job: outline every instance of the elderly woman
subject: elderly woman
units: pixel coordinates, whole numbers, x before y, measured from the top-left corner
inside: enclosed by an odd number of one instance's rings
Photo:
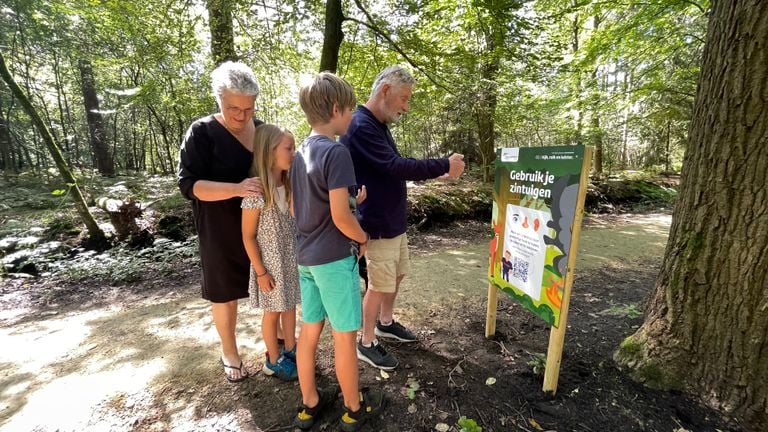
[[[212,303],[213,320],[221,341],[221,362],[227,380],[235,383],[249,377],[238,351],[235,331],[236,327],[238,299],[248,297],[249,259],[243,245],[241,231],[241,197],[261,193],[261,185],[256,178],[247,178],[253,157],[254,130],[262,121],[253,118],[255,101],[259,93],[259,86],[251,68],[241,63],[225,62],[212,72],[212,89],[220,112],[195,121],[188,129],[181,147],[178,182],[182,194],[192,202],[195,224],[199,238],[199,248],[202,265],[202,297]]]

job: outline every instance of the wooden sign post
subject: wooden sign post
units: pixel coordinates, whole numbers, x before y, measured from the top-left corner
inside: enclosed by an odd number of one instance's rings
[[[555,394],[562,356],[575,263],[592,154],[592,148],[583,146],[501,148],[497,154],[492,224],[495,233],[490,245],[488,301],[486,323],[486,338],[495,334],[497,303],[497,290],[502,290],[552,326],[547,356],[543,390]]]

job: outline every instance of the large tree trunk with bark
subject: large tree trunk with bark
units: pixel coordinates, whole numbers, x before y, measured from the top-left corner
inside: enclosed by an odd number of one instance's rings
[[[111,156],[109,147],[106,142],[106,135],[95,86],[95,79],[90,61],[86,60],[80,60],[78,64],[81,77],[81,83],[87,122],[89,127],[90,141],[96,164],[96,168],[102,176],[113,176],[115,173],[114,162]]]
[[[636,333],[625,340],[615,355],[619,364],[629,367],[635,377],[657,387],[683,389],[699,395],[707,402],[737,417],[748,430],[768,431],[768,269],[768,101],[768,1],[752,0],[740,2],[714,2],[683,170],[681,188],[662,269],[657,281],[655,294],[649,303],[645,323]]]
[[[234,42],[231,5],[229,0],[210,0],[206,1],[209,18],[209,25],[211,36],[212,59],[217,66],[226,61],[233,61],[237,60]]]
[[[340,46],[343,40],[342,23],[344,19],[341,0],[328,0],[326,3],[324,36],[320,65],[320,71],[328,71],[336,73],[338,66],[338,61]]]
[[[506,46],[506,28],[499,27],[497,23],[492,23],[485,31],[486,51],[483,56],[480,73],[481,80],[478,92],[478,99],[475,110],[477,118],[479,146],[483,167],[483,181],[488,182],[492,181],[493,165],[496,156],[495,131],[495,114],[498,102],[498,77],[501,66],[502,49]]]

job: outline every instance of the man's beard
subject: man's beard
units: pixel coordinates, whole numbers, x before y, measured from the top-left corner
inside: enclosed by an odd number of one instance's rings
[[[402,118],[402,113],[399,113],[395,110],[392,114],[388,115],[388,119],[387,123],[390,124],[395,124],[399,122]]]

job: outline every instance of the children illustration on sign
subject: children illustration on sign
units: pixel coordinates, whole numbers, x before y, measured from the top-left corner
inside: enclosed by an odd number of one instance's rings
[[[512,268],[511,257],[511,253],[507,250],[506,250],[501,260],[502,266],[502,277],[505,281],[509,282],[509,272]]]

